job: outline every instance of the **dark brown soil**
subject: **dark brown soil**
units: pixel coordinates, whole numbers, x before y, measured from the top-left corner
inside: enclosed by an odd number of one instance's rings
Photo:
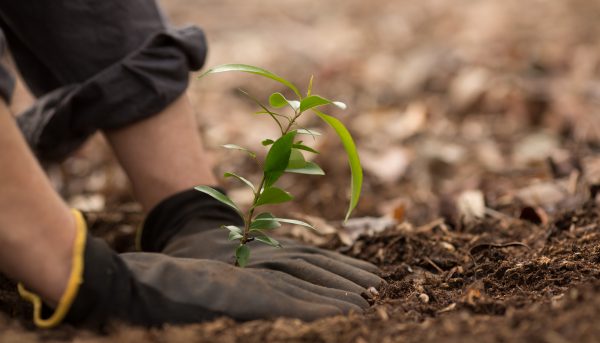
[[[92,337],[92,333],[84,333],[91,341],[122,339],[129,341],[140,339],[151,342],[178,341],[238,341],[251,342],[274,341],[323,342],[401,341],[420,342],[448,341],[453,342],[531,341],[535,342],[594,341],[600,331],[600,283],[597,279],[600,274],[600,210],[594,202],[586,202],[576,209],[560,215],[545,227],[512,218],[486,219],[459,230],[452,229],[439,221],[419,227],[413,227],[406,223],[377,235],[361,237],[351,248],[343,249],[347,254],[379,264],[388,283],[380,291],[380,297],[367,313],[326,319],[307,324],[296,320],[258,321],[240,324],[226,319],[204,324],[170,327],[149,331],[116,324],[107,337]],[[30,337],[60,339],[72,339],[82,334],[73,328],[27,332],[31,328],[23,318],[30,312],[14,292],[14,284],[3,279],[0,284],[0,308],[4,314],[16,318],[8,322],[2,321],[9,331],[0,333],[0,337]],[[103,233],[106,224],[115,225],[115,215],[106,213],[98,216],[105,219],[94,220],[94,233]],[[122,246],[132,246],[132,235],[125,234],[112,242],[127,242]],[[30,328],[21,333],[20,325]]]
[[[600,5],[592,1],[534,1],[527,5],[517,0],[459,0],[454,2],[397,0],[347,1],[341,7],[327,1],[313,6],[298,0],[273,4],[265,0],[250,6],[231,0],[208,1],[201,6],[190,0],[163,1],[167,12],[177,23],[194,22],[205,26],[213,51],[208,63],[241,62],[265,66],[303,85],[313,72],[318,93],[348,102],[350,111],[333,113],[347,123],[357,141],[365,169],[364,192],[356,215],[367,224],[341,224],[347,201],[348,171],[339,142],[328,134],[315,144],[322,154],[314,160],[329,174],[319,179],[287,178],[282,181],[296,197],[296,202],[277,211],[321,219],[322,235],[304,235],[290,229],[285,234],[377,264],[387,282],[373,306],[366,313],[328,318],[311,323],[288,319],[236,323],[226,318],[207,323],[148,330],[115,323],[104,336],[67,327],[46,331],[33,329],[29,321],[30,309],[18,299],[14,284],[0,276],[0,342],[72,341],[91,342],[466,342],[596,342],[600,336],[600,186],[600,40]],[[93,233],[106,239],[118,252],[132,250],[135,229],[144,218],[130,196],[124,176],[99,137],[60,166],[48,166],[48,174],[70,204],[87,210]],[[252,178],[259,172],[251,162],[237,154],[216,150],[219,144],[235,143],[260,151],[260,140],[269,134],[269,123],[248,114],[255,108],[234,92],[240,85],[261,99],[271,91],[259,78],[214,77],[192,84],[190,95],[198,109],[208,147],[213,148],[219,172],[232,170]],[[236,200],[245,201],[238,184],[224,182]],[[309,119],[305,126],[326,128]]]

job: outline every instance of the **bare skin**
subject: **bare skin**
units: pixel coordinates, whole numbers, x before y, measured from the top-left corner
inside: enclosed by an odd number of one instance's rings
[[[38,294],[51,305],[57,304],[66,286],[70,273],[73,247],[75,236],[75,222],[68,207],[54,190],[21,135],[5,103],[0,101],[0,247],[0,271],[12,278],[20,281],[28,288]]]
[[[0,161],[11,161],[1,163],[0,174],[0,244],[0,270],[11,278],[21,281],[28,288],[38,294],[50,305],[57,304],[65,289],[70,273],[73,246],[75,235],[75,223],[68,207],[53,189],[22,137],[6,104],[0,103]],[[215,185],[217,182],[206,154],[202,147],[191,105],[185,96],[181,96],[162,112],[150,118],[121,129],[105,132],[107,138],[130,179],[137,197],[147,211],[168,196],[199,184]]]
[[[117,157],[131,180],[136,198],[142,205],[146,211],[150,210],[159,202],[169,196],[197,185],[217,185],[217,180],[212,171],[213,167],[202,145],[192,107],[186,96],[183,95],[157,115],[123,128],[104,132]]]

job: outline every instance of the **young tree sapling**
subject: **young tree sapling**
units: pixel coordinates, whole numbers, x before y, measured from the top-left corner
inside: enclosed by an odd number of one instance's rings
[[[229,225],[223,227],[229,231],[229,239],[239,241],[235,254],[236,265],[243,267],[249,262],[250,250],[247,243],[254,240],[280,249],[281,244],[266,233],[277,228],[283,223],[299,225],[311,229],[315,229],[311,224],[295,219],[279,218],[269,212],[259,212],[261,206],[283,203],[292,200],[293,196],[287,191],[276,186],[278,179],[285,173],[294,173],[312,175],[325,175],[324,171],[315,163],[305,159],[303,153],[319,154],[316,150],[302,143],[301,137],[308,135],[314,137],[320,135],[318,132],[300,127],[297,120],[305,113],[310,111],[327,123],[337,133],[346,151],[351,171],[351,198],[345,219],[347,219],[358,203],[361,191],[363,174],[358,154],[352,137],[344,125],[337,119],[320,111],[320,107],[329,104],[345,110],[346,105],[338,101],[332,101],[312,93],[313,78],[310,79],[305,97],[296,86],[287,80],[267,70],[253,66],[241,64],[225,64],[210,69],[200,76],[216,73],[235,71],[259,75],[276,81],[284,85],[293,92],[296,99],[292,100],[277,92],[269,95],[269,108],[245,92],[242,92],[256,102],[261,109],[257,114],[269,115],[280,129],[280,136],[276,139],[264,139],[261,144],[269,149],[263,162],[258,161],[255,153],[243,147],[233,144],[225,144],[225,148],[239,150],[248,154],[258,162],[264,172],[260,181],[256,184],[244,177],[232,172],[225,172],[224,177],[237,179],[248,187],[253,193],[253,202],[245,212],[227,196],[216,189],[206,186],[196,186],[196,190],[203,192],[237,211],[244,221],[244,227]],[[275,112],[286,107],[291,108],[291,116]]]

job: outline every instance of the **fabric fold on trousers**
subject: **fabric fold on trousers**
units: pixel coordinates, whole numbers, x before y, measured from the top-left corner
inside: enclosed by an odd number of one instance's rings
[[[31,148],[40,159],[45,161],[60,160],[77,148],[92,134],[98,130],[107,130],[119,128],[154,115],[161,111],[184,92],[188,83],[189,71],[201,69],[208,51],[203,31],[193,25],[180,29],[169,29],[153,34],[142,46],[125,57],[82,83],[63,86],[43,96],[30,108],[18,117],[18,123]]]
[[[4,35],[2,31],[0,31],[0,59],[3,59],[0,62],[0,97],[8,104],[11,100],[15,85],[15,81],[14,77],[9,70],[5,63],[6,56],[7,52],[7,46],[6,41]]]

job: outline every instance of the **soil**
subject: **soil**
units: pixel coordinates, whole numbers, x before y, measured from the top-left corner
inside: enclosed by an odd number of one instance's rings
[[[348,102],[349,112],[332,112],[349,126],[357,141],[365,169],[364,192],[354,220],[341,223],[347,204],[348,171],[341,145],[328,133],[315,144],[322,154],[314,159],[328,174],[318,180],[292,176],[282,180],[296,197],[295,203],[277,210],[320,222],[323,234],[311,236],[289,228],[284,234],[376,264],[386,282],[372,307],[364,313],[328,318],[309,323],[291,319],[237,323],[227,318],[205,323],[148,330],[115,322],[103,335],[66,326],[47,331],[34,329],[29,320],[31,309],[18,298],[14,283],[0,276],[0,342],[74,341],[81,342],[452,342],[596,342],[600,336],[600,115],[599,4],[589,1],[534,1],[528,5],[516,0],[457,1],[453,2],[396,0],[348,1],[338,7],[326,2],[308,7],[304,1],[279,2],[277,8],[264,0],[250,6],[232,0],[208,1],[201,7],[192,0],[163,1],[167,14],[177,23],[191,22],[203,24],[213,49],[207,64],[238,62],[261,65],[302,84],[314,73],[317,93]],[[79,152],[61,164],[46,167],[52,182],[70,204],[85,209],[94,234],[104,238],[118,251],[132,251],[135,230],[144,217],[131,197],[124,177],[100,136],[96,137]],[[240,85],[262,99],[272,90],[254,77],[215,77],[191,84],[190,96],[199,110],[202,132],[220,172],[231,170],[254,178],[259,170],[248,160],[234,153],[217,150],[220,144],[235,143],[259,150],[261,138],[269,134],[268,122],[249,115],[254,108],[234,91]],[[236,183],[225,183],[232,197],[243,203],[246,198]],[[308,120],[305,125],[327,130],[317,122]]]

